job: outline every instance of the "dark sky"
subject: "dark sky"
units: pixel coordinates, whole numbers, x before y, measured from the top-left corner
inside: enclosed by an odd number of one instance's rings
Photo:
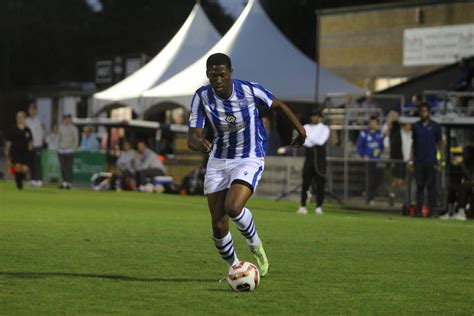
[[[8,93],[12,91],[26,89],[34,85],[54,84],[66,81],[92,81],[94,77],[94,63],[97,58],[144,53],[151,58],[162,49],[182,25],[194,5],[194,0],[165,1],[153,0],[101,0],[102,10],[95,13],[85,0],[1,0],[0,8],[0,93]],[[315,8],[381,1],[303,0],[289,0],[283,1],[261,0],[262,5],[273,21],[294,44],[310,57],[314,59],[315,35],[315,19],[314,12]],[[231,0],[200,0],[211,20],[223,34],[232,25],[234,18],[225,13],[217,2]]]

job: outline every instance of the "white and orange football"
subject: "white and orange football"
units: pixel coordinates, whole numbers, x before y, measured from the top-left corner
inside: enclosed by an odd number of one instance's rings
[[[253,263],[247,262],[241,261],[241,262],[230,267],[227,277],[228,282],[232,290],[239,292],[251,291],[255,290],[258,286],[260,281],[260,274],[258,268]]]

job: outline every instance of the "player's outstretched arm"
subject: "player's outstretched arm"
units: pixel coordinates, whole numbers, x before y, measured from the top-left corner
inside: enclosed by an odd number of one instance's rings
[[[286,104],[276,98],[273,98],[272,107],[272,109],[276,109],[281,111],[284,115],[290,122],[295,129],[296,129],[298,133],[297,137],[293,139],[291,145],[295,147],[301,147],[304,143],[306,139],[306,132],[304,128],[295,115]]]
[[[204,136],[204,129],[202,128],[196,128],[190,127],[188,133],[188,137],[187,144],[189,149],[195,151],[199,151],[204,153],[208,153],[211,151],[212,145]]]

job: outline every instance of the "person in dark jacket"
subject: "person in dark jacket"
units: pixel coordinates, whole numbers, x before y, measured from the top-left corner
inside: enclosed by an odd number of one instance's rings
[[[436,206],[436,174],[439,170],[437,151],[444,155],[444,147],[442,139],[442,134],[440,125],[430,119],[430,107],[427,103],[423,103],[420,107],[420,120],[413,124],[412,139],[413,137],[412,154],[412,158],[409,164],[410,171],[414,173],[417,189],[416,187],[417,210],[419,216],[421,216],[423,207],[424,197],[424,190],[427,189],[428,193],[428,216],[432,216]]]

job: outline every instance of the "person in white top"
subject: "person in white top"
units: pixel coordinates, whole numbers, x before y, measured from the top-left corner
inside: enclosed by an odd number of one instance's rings
[[[330,132],[329,127],[321,122],[322,118],[321,110],[317,109],[314,109],[311,114],[311,123],[304,125],[307,136],[306,140],[303,146],[306,148],[305,159],[303,170],[303,178],[301,196],[300,206],[296,213],[304,215],[308,213],[306,206],[308,195],[308,191],[311,185],[316,197],[316,205],[315,214],[319,215],[323,215],[322,207],[325,191],[325,177],[327,164],[326,159],[326,144],[329,138]]]
[[[58,150],[59,142],[59,129],[57,124],[54,124],[51,130],[50,135],[49,133],[45,140],[47,145],[48,150],[56,151]]]
[[[33,153],[30,170],[30,185],[34,187],[41,187],[43,183],[42,182],[42,172],[41,157],[44,143],[45,135],[45,129],[44,125],[38,117],[37,114],[37,107],[35,103],[30,103],[28,108],[28,112],[29,116],[26,119],[26,126],[31,130],[33,138]]]

